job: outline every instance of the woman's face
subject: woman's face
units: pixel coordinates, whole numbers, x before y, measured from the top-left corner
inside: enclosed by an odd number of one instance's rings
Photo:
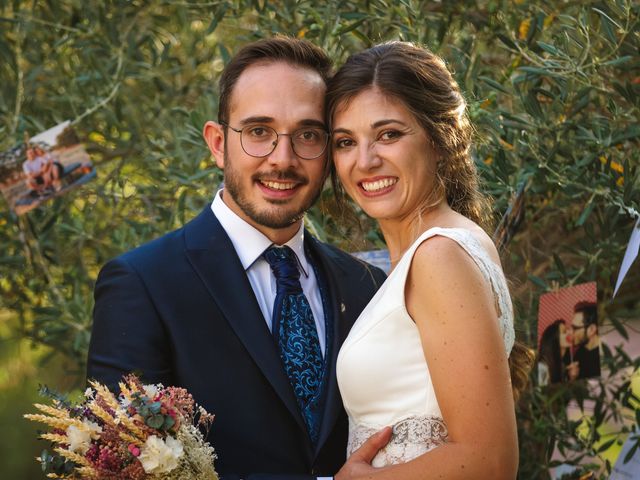
[[[373,86],[363,91],[346,104],[338,108],[333,118],[332,145],[333,160],[340,180],[349,196],[370,216],[379,220],[413,218],[428,199],[434,185],[437,156],[426,133],[411,113],[400,100],[386,95]]]
[[[559,328],[558,332],[559,336],[559,343],[561,348],[567,348],[571,346],[571,341],[570,336],[567,330],[566,326],[564,322],[560,323],[559,324]]]

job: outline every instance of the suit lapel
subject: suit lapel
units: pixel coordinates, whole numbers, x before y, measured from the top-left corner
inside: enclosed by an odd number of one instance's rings
[[[309,239],[307,244],[315,254],[314,256],[320,263],[323,272],[326,276],[326,282],[329,288],[329,304],[332,309],[333,321],[333,339],[330,351],[330,357],[327,363],[327,379],[325,408],[319,434],[319,438],[316,448],[316,456],[332,431],[339,414],[343,408],[342,402],[337,383],[336,374],[336,361],[339,350],[352,324],[345,317],[345,305],[341,295],[343,291],[345,272],[331,250],[327,248],[305,231],[305,239]]]
[[[255,298],[251,285],[229,238],[208,205],[201,214],[185,226],[186,255],[192,266],[206,287],[224,316],[255,362],[300,426],[306,432],[306,427],[300,413],[291,387],[285,373],[274,341]]]

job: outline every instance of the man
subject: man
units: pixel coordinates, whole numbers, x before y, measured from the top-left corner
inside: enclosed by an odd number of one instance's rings
[[[23,170],[25,174],[28,187],[35,193],[42,194],[48,189],[53,186],[56,191],[60,188],[59,180],[61,165],[54,161],[52,155],[41,148],[36,146],[26,148],[26,160],[23,164]]]
[[[324,117],[325,83],[330,71],[330,61],[322,50],[305,41],[279,37],[247,45],[228,64],[220,79],[219,122],[206,122],[203,135],[218,166],[224,170],[224,188],[201,214],[182,228],[109,262],[101,271],[95,289],[94,325],[88,360],[88,376],[113,386],[125,372],[141,371],[144,381],[185,387],[216,419],[208,436],[218,455],[216,468],[225,480],[237,478],[309,479],[334,474],[345,461],[347,424],[335,378],[336,354],[350,327],[385,277],[382,273],[315,239],[303,229],[302,216],[318,197],[327,173],[327,135]],[[286,349],[296,333],[304,346],[297,353]],[[297,286],[297,293],[284,302],[288,282]],[[297,383],[298,374],[312,379],[310,388]],[[287,251],[286,269],[277,265]],[[269,248],[286,244],[291,250]],[[284,270],[298,278],[282,277]],[[307,365],[296,373],[295,365]]]
[[[574,380],[578,378],[588,378],[600,376],[600,357],[599,350],[600,342],[598,333],[597,316],[597,308],[595,303],[581,302],[574,307],[574,314],[571,325],[571,329],[573,334],[573,344],[576,349],[574,355],[574,361],[568,366],[568,375],[570,380]]]

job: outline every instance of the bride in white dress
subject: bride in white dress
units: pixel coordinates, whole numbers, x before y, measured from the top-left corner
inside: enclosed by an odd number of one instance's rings
[[[359,478],[408,480],[415,479],[489,479],[515,478],[518,464],[517,434],[508,356],[514,344],[513,315],[508,289],[495,246],[479,224],[484,220],[483,200],[478,191],[476,168],[469,154],[471,131],[462,94],[442,60],[427,50],[402,42],[388,42],[352,56],[329,84],[327,99],[331,121],[333,162],[342,188],[367,214],[378,221],[390,253],[392,273],[360,316],[340,350],[337,367],[338,382],[350,423],[347,463],[336,476],[336,480]]]

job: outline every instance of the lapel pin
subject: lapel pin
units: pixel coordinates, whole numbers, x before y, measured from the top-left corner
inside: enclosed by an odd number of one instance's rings
[[[340,304],[340,309],[341,313],[344,313],[346,310],[345,304],[343,303]]]

